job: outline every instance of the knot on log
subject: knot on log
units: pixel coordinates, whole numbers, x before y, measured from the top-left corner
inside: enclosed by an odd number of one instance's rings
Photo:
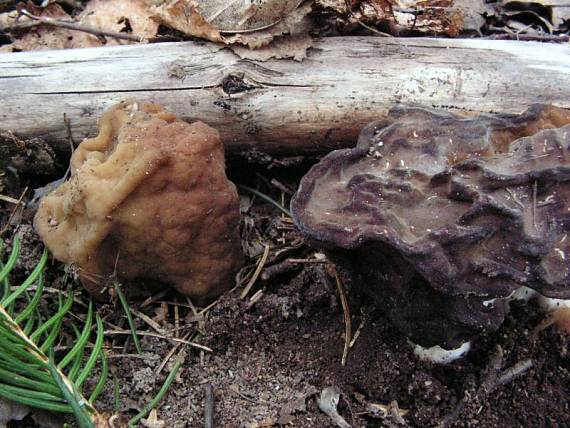
[[[226,94],[230,95],[238,93],[247,91],[256,88],[253,84],[247,82],[243,73],[231,73],[224,77],[221,83],[222,89]]]

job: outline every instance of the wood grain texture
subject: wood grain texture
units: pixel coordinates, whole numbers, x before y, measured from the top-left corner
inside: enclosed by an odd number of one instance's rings
[[[6,54],[0,56],[0,132],[9,130],[23,137],[41,137],[60,150],[68,148],[63,113],[70,119],[74,138],[78,140],[96,133],[96,120],[105,109],[119,101],[132,97],[160,103],[188,121],[201,120],[217,128],[230,151],[257,150],[275,154],[326,151],[334,148],[353,145],[362,126],[383,116],[396,103],[418,104],[469,114],[485,112],[521,112],[532,103],[551,103],[570,108],[570,46],[529,42],[458,39],[343,37],[316,40],[308,58],[302,62],[279,60],[260,62],[241,59],[231,51],[210,43],[190,42]]]

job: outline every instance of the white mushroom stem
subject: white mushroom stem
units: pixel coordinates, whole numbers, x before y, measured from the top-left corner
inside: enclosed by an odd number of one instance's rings
[[[570,308],[570,299],[562,299],[550,298],[542,295],[534,290],[527,287],[522,287],[517,290],[509,297],[507,299],[508,301],[515,300],[522,300],[527,302],[531,299],[537,299],[537,302],[542,310],[548,313],[560,308],[565,307]]]
[[[516,300],[521,300],[525,302],[528,302],[531,298],[535,298],[538,294],[536,291],[528,287],[523,286],[518,289],[511,294],[511,295],[506,298],[507,301]]]
[[[570,299],[563,299],[549,298],[538,294],[538,304],[544,311],[549,313],[554,311],[560,308],[570,308]]]
[[[425,361],[429,361],[435,364],[448,364],[466,355],[471,348],[471,342],[466,342],[456,349],[450,350],[444,349],[437,345],[429,348],[416,344],[410,341],[410,343],[413,347],[414,353],[418,358]],[[532,289],[527,287],[521,287],[504,299],[508,302],[515,300],[520,300],[526,302],[532,299],[537,299],[537,303],[544,312],[549,313],[561,308],[570,308],[570,299],[557,299],[544,296]],[[498,299],[491,299],[482,303],[486,306],[491,305]]]
[[[419,359],[437,364],[448,364],[462,357],[467,354],[471,348],[471,342],[466,342],[456,349],[447,350],[437,345],[429,348],[410,342],[414,348],[414,353]]]

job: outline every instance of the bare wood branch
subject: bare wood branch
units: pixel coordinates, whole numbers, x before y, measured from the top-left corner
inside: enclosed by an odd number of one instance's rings
[[[24,9],[20,9],[21,14],[33,20],[45,25],[63,28],[88,33],[94,35],[99,38],[111,37],[112,38],[131,41],[142,42],[144,39],[138,36],[130,34],[105,30],[96,28],[82,24],[48,17],[37,16]]]
[[[274,154],[318,152],[353,145],[362,126],[385,115],[389,108],[398,103],[414,103],[466,114],[497,112],[519,113],[534,103],[552,103],[570,109],[570,47],[566,44],[544,44],[536,42],[413,38],[343,37],[316,40],[308,58],[302,62],[279,60],[260,62],[241,59],[228,49],[206,42],[165,43],[158,45],[137,45],[89,49],[0,54],[0,131],[12,131],[20,137],[41,137],[60,150],[69,150],[63,113],[69,118],[73,137],[78,140],[95,134],[97,117],[111,105],[130,96],[163,104],[188,121],[201,120],[217,128],[230,151],[246,151],[254,149]]]

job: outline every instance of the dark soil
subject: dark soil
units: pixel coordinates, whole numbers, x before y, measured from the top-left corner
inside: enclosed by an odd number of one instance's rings
[[[395,330],[385,315],[352,289],[349,277],[342,276],[349,301],[353,332],[360,332],[349,352],[345,367],[341,364],[344,342],[343,311],[334,282],[323,263],[286,263],[286,258],[314,258],[314,251],[303,245],[292,224],[277,208],[242,189],[242,233],[248,261],[235,288],[202,313],[195,315],[186,299],[169,292],[144,303],[144,296],[130,297],[133,307],[152,318],[161,328],[160,334],[140,318],[136,318],[139,331],[164,337],[141,335],[143,354],[137,355],[128,334],[111,334],[119,328],[128,329],[123,312],[118,305],[99,305],[98,310],[105,320],[108,331],[106,345],[112,373],[117,385],[119,410],[124,415],[133,415],[154,397],[176,359],[183,358],[185,363],[168,393],[158,407],[158,418],[167,427],[198,427],[204,425],[204,392],[206,383],[213,385],[215,400],[215,427],[269,427],[273,426],[322,427],[334,426],[330,418],[319,410],[316,398],[325,387],[336,386],[340,392],[339,413],[354,427],[410,426],[415,427],[437,426],[466,397],[465,404],[456,415],[453,426],[505,427],[570,427],[570,356],[568,352],[568,339],[551,326],[534,337],[533,332],[544,316],[535,305],[514,303],[504,325],[496,332],[478,339],[466,358],[447,366],[436,366],[416,360],[406,339]],[[281,203],[289,204],[288,187],[294,188],[307,165],[297,162],[268,162],[263,166],[250,165],[244,160],[230,163],[230,172],[234,181],[256,188]],[[522,361],[531,359],[533,367],[519,377],[487,394],[481,386],[488,377],[489,363],[498,346],[503,350],[502,369],[507,369]],[[39,257],[41,246],[30,226],[30,213],[14,216],[9,235],[18,224],[24,235],[23,252],[17,274],[23,275],[31,270]],[[266,245],[270,248],[265,268],[246,298],[239,298]],[[98,410],[114,413],[116,403],[112,381],[97,403]],[[47,272],[51,287],[62,288],[64,269],[55,261]],[[0,224],[4,225],[14,206],[1,201]],[[177,345],[175,335],[209,348],[211,352],[192,346]],[[73,308],[74,316],[82,317],[87,307],[79,304]],[[86,302],[88,297],[77,283],[78,300]],[[176,347],[162,371],[156,373],[166,357]]]

